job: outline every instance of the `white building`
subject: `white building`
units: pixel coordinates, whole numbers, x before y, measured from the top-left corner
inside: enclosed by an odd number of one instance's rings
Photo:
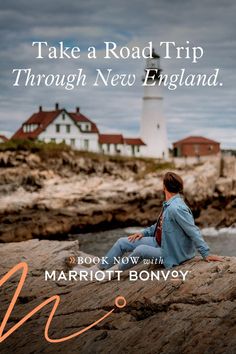
[[[78,150],[85,150],[95,152],[100,152],[108,154],[117,154],[133,156],[143,156],[143,153],[146,147],[143,141],[138,138],[125,138],[120,134],[100,134],[96,124],[82,114],[81,113],[78,107],[77,107],[75,112],[69,112],[64,109],[59,109],[59,105],[56,103],[54,111],[44,111],[40,105],[39,111],[31,116],[28,120],[24,122],[20,129],[13,135],[12,139],[35,139],[46,142],[64,143]]]
[[[4,135],[0,135],[0,143],[3,143],[8,141],[8,140]]]
[[[135,156],[139,157],[144,156],[145,149],[146,147],[142,140],[139,138],[125,138],[120,134],[101,134],[99,137],[99,142],[101,149],[102,152],[106,154],[118,154],[130,156]]]
[[[159,84],[159,77],[161,72],[160,65],[160,58],[153,50],[152,57],[147,59],[145,71],[146,83],[144,87],[143,105],[140,130],[141,134],[141,138],[125,138],[120,134],[100,134],[99,130],[94,122],[83,115],[77,107],[75,112],[69,112],[64,109],[60,109],[57,103],[53,111],[44,111],[40,105],[39,111],[31,116],[14,135],[12,139],[37,139],[46,142],[65,143],[78,150],[86,150],[96,152],[101,152],[107,154],[116,154],[132,156],[142,156],[165,159],[168,159],[168,151],[166,125],[164,116],[162,110],[162,104],[163,98],[161,94],[161,88]]]
[[[160,56],[153,51],[152,58],[148,58],[146,63],[145,74],[143,81],[145,80],[142,113],[140,131],[141,138],[146,144],[146,149],[143,154],[148,157],[167,159],[168,157],[168,149],[167,132],[165,119],[163,113],[163,98],[161,92],[161,88],[159,84],[159,76],[161,72],[160,65]]]

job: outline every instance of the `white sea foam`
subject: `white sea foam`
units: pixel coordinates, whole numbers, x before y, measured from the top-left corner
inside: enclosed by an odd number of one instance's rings
[[[236,227],[228,227],[230,228],[225,227],[223,228],[217,229],[213,227],[207,227],[209,228],[205,228],[201,229],[202,235],[208,237],[218,237],[228,235],[228,236],[235,235],[236,235]],[[140,232],[145,228],[143,227],[128,227],[123,230],[128,234],[133,234],[139,232]]]
[[[203,236],[210,237],[216,237],[236,235],[236,229],[235,227],[231,227],[227,228],[226,227],[218,229],[217,229],[213,227],[208,227],[210,228],[203,228],[201,231]]]

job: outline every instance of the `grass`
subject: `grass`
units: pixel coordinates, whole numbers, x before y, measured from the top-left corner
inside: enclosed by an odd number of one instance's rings
[[[171,162],[164,161],[160,159],[149,158],[129,156],[115,155],[107,155],[105,154],[86,151],[75,151],[76,156],[82,156],[80,157],[88,158],[96,162],[104,162],[108,161],[111,162],[116,163],[122,166],[127,166],[130,162],[133,166],[135,162],[139,163],[140,162],[144,167],[141,171],[137,171],[137,176],[138,178],[142,178],[147,174],[152,173],[159,172],[163,170],[170,170],[175,168],[175,165]]]
[[[43,142],[26,139],[22,140],[14,139],[16,140],[10,140],[6,142],[1,143],[0,146],[0,151],[23,151],[38,152],[44,149],[50,150],[49,149],[59,150],[63,149],[64,150],[70,150],[70,148],[66,145],[64,143],[58,144],[50,142],[51,143],[45,143]]]
[[[0,144],[0,152],[9,151],[27,151],[29,152],[38,154],[41,158],[55,158],[60,157],[61,153],[64,152],[68,152],[71,150],[70,147],[63,143],[59,144],[53,143],[54,142],[46,143],[38,141],[28,140],[24,139],[26,140],[10,140],[6,142]]]
[[[140,163],[143,165],[142,171],[138,171],[136,172],[139,177],[141,177],[148,173],[156,172],[168,169],[173,169],[174,167],[173,163],[168,162],[164,161],[158,159],[128,156],[114,155],[107,155],[100,153],[85,151],[72,150],[71,147],[63,143],[58,144],[53,142],[47,143],[34,140],[28,140],[10,140],[6,142],[0,144],[0,152],[9,151],[28,151],[32,153],[35,153],[41,157],[41,159],[45,161],[51,158],[59,158],[63,152],[73,152],[74,157],[81,157],[89,159],[93,161],[102,163],[107,161],[111,162],[116,163],[122,166],[126,166],[130,164],[134,165],[135,162]]]

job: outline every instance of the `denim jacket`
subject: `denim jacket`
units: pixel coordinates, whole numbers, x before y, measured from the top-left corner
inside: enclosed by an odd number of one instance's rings
[[[163,253],[163,263],[166,268],[171,268],[195,256],[195,247],[204,259],[209,253],[209,246],[203,239],[199,229],[195,224],[192,213],[179,194],[177,194],[163,204],[163,212],[162,235],[161,245]],[[144,237],[154,237],[157,222],[151,226],[144,229],[142,233]]]

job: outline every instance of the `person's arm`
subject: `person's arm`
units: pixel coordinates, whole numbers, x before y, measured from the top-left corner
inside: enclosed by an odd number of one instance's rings
[[[140,232],[133,234],[129,236],[128,235],[128,240],[131,242],[133,242],[137,240],[139,240],[143,237],[150,237],[154,235],[154,232],[156,227],[156,223],[152,225],[151,226],[146,228]]]
[[[196,248],[201,255],[204,259],[205,261],[207,257],[208,257],[210,249],[208,245],[204,240],[199,229],[195,224],[193,216],[190,210],[186,207],[179,206],[171,212],[172,216],[179,225],[184,231],[192,240]]]
[[[156,223],[152,225],[149,227],[148,227],[141,231],[141,232],[144,238],[145,237],[151,237],[155,234],[154,233],[156,227]]]

